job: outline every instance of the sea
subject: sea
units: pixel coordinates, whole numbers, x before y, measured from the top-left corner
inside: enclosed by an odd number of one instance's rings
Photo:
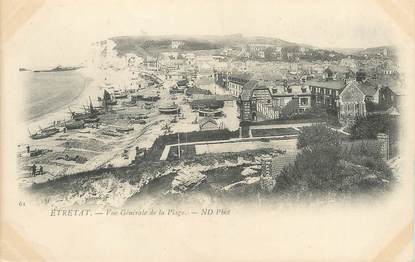
[[[20,72],[22,76],[24,88],[27,90],[24,101],[24,115],[26,121],[34,121],[46,115],[60,110],[74,101],[81,95],[85,88],[88,80],[77,70],[70,70],[72,71],[48,72],[34,72],[30,71]]]

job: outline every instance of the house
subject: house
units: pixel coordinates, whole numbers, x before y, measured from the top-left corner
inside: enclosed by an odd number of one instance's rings
[[[205,117],[199,120],[198,121],[200,131],[210,130],[214,130],[219,129],[219,125],[216,120],[211,117]]]
[[[226,87],[227,86],[227,82],[228,74],[226,72],[220,71],[216,71],[215,69],[214,74],[214,79],[215,83],[222,87]]]
[[[366,104],[367,101],[373,101],[374,96],[379,92],[377,88],[367,84],[354,80],[349,82],[339,95],[338,106],[339,106],[338,117],[341,124],[348,125],[352,125],[357,117],[363,117],[367,115],[367,111]]]
[[[184,43],[182,41],[172,40],[171,43],[171,48],[174,49],[178,49],[182,46],[183,46]]]
[[[227,88],[230,92],[230,93],[236,97],[240,97],[239,96],[242,92],[243,86],[247,83],[248,83],[252,76],[251,74],[247,73],[231,73],[228,77],[227,84]]]
[[[143,62],[144,67],[149,70],[158,70],[159,68],[159,66],[158,59],[153,57],[148,56],[148,58],[147,56]]]
[[[169,71],[165,74],[165,78],[171,80],[181,80],[186,79],[187,73],[179,70],[172,70],[174,71]]]
[[[384,87],[380,89],[379,96],[379,103],[387,106],[388,107],[393,107],[400,111],[401,107],[402,98],[405,94],[404,95],[404,90],[399,84],[395,84],[393,85],[389,85]]]
[[[256,121],[264,119],[275,119],[279,117],[279,112],[277,108],[273,106],[272,100],[272,96],[270,90],[265,86],[260,86],[258,81],[254,80],[250,80],[249,82],[244,85],[240,96],[239,97],[238,101],[240,117],[241,121]]]
[[[298,82],[287,82],[285,81],[280,84],[273,86],[271,89],[273,100],[273,105],[277,107],[281,108],[281,115],[287,116],[293,113],[299,113],[303,112],[311,107],[311,91],[309,87],[305,86]],[[293,106],[289,106],[290,103]]]
[[[336,108],[337,104],[336,103],[338,96],[345,86],[345,82],[337,80],[317,80],[311,79],[313,80],[307,80],[304,85],[309,87],[311,91],[311,102],[312,106],[321,106],[331,108]]]
[[[356,71],[358,66],[357,62],[349,56],[348,58],[345,58],[340,61],[340,66],[343,66],[348,68],[354,71]]]

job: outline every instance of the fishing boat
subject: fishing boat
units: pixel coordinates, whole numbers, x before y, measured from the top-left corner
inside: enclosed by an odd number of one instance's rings
[[[127,126],[125,127],[117,127],[116,130],[118,132],[126,132],[133,131],[134,129],[134,127]]]
[[[94,123],[99,121],[99,118],[97,117],[93,117],[91,118],[87,118],[83,120],[85,123]]]
[[[115,90],[113,94],[116,99],[127,98],[127,93],[119,90]]]
[[[173,102],[173,104],[164,106],[160,106],[159,108],[159,112],[165,114],[177,114],[180,110],[179,106]]]
[[[41,129],[37,132],[35,134],[31,134],[29,129],[29,134],[32,139],[41,139],[49,137],[59,132],[59,129],[54,127],[48,127],[50,128]]]
[[[80,129],[84,128],[84,122],[85,124],[84,120],[76,121],[78,120],[71,120],[66,122],[65,121],[65,125],[66,129],[70,130],[73,129]]]
[[[90,102],[90,104],[88,108],[84,107],[85,112],[81,113],[77,112],[73,112],[70,107],[68,108],[71,115],[71,119],[72,119],[75,121],[84,121],[87,123],[96,122],[100,119],[96,116],[99,115],[100,115],[104,113],[105,112],[101,109],[94,108],[93,104],[92,103],[91,98],[89,98]]]

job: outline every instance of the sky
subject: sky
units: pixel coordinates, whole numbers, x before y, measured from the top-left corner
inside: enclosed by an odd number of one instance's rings
[[[187,35],[219,35],[240,33],[247,36],[267,36],[276,37],[288,41],[308,44],[319,47],[346,48],[363,48],[393,44],[394,23],[373,1],[306,0],[286,1],[259,0],[255,1],[217,0],[204,1],[200,0],[155,0],[117,1],[73,0],[69,1],[55,0],[46,2],[14,36],[11,42],[13,48],[18,51],[21,59],[27,64],[46,64],[61,60],[70,61],[79,60],[85,53],[92,42],[102,40],[112,36],[149,34],[154,35],[176,34]]]

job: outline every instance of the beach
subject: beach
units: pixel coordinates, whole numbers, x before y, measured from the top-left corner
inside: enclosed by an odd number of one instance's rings
[[[37,95],[36,86],[29,86],[34,81],[24,83],[25,90],[29,90],[26,96],[26,100],[28,104],[24,113],[24,118],[28,129],[33,132],[37,131],[41,127],[43,128],[52,125],[54,121],[61,121],[70,119],[70,114],[69,109],[76,111],[84,111],[82,106],[89,106],[89,96],[96,106],[97,96],[102,95],[100,90],[98,81],[93,79],[93,74],[91,70],[85,69],[77,69],[79,70],[64,72],[42,73],[24,72],[27,74],[39,75],[45,78],[51,79],[62,78],[52,82],[50,87],[46,86],[46,90]],[[74,81],[62,86],[58,86],[62,80]],[[67,74],[71,77],[61,76],[63,74]],[[75,90],[67,90],[72,88]],[[32,101],[27,101],[31,99],[32,97]]]
[[[64,131],[62,123],[55,126],[61,131],[50,137],[42,139],[31,139],[28,134],[22,143],[18,145],[19,165],[22,172],[19,178],[19,184],[23,186],[29,186],[33,183],[41,183],[64,176],[111,166],[116,167],[129,165],[136,157],[136,148],[150,148],[155,140],[161,132],[161,127],[166,121],[170,122],[173,116],[160,114],[157,109],[158,102],[153,103],[152,108],[144,108],[145,102],[140,100],[135,107],[124,106],[130,98],[117,99],[117,103],[110,112],[99,115],[99,129],[93,123],[85,124],[85,128]],[[101,71],[96,71],[85,69],[82,72],[84,78],[88,79],[79,94],[68,100],[68,104],[62,106],[55,111],[27,121],[27,126],[36,132],[39,127],[45,128],[60,120],[68,120],[72,117],[68,113],[70,106],[72,111],[84,112],[82,105],[89,107],[89,96],[94,107],[101,106],[96,97],[103,95],[105,83],[101,79],[109,78],[115,72]],[[124,116],[145,114],[149,118],[144,123],[134,123]],[[38,169],[42,165],[43,174],[34,177],[30,174],[33,163]],[[109,80],[112,86],[122,85],[122,75]],[[169,97],[168,88],[162,88],[160,97]],[[42,153],[35,156],[29,154],[26,150],[28,145],[32,153],[38,151]],[[130,131],[116,131],[118,128],[126,128]]]

